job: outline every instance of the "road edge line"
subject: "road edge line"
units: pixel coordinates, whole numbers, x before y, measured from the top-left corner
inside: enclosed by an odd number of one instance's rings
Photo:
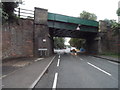
[[[57,56],[55,55],[52,59],[47,66],[39,76],[29,88],[33,89],[41,78],[49,67],[55,58]]]

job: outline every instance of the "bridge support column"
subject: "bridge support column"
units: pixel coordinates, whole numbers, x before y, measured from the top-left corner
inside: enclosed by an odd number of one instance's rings
[[[53,43],[52,45],[53,41],[53,37],[49,34],[49,28],[47,24],[48,13],[46,9],[36,8],[35,7],[35,12],[34,27],[34,56],[37,57],[49,56],[53,54]]]
[[[86,39],[86,50],[88,54],[97,54],[98,52],[98,48],[99,50],[98,46],[98,42],[99,43],[97,39],[94,37],[95,38]]]

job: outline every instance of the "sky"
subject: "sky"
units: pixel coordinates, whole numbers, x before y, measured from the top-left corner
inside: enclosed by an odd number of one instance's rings
[[[97,21],[107,19],[116,19],[114,20],[119,21],[117,20],[118,18],[116,12],[116,11],[118,8],[118,3],[120,0],[23,0],[24,2],[24,4],[19,6],[21,7],[20,8],[32,10],[34,10],[34,7],[45,8],[43,9],[48,9],[48,13],[49,12],[60,14],[76,17],[79,17],[81,12],[84,10],[88,12],[96,14],[97,18]],[[67,41],[66,44],[68,44]]]
[[[118,1],[120,0],[23,0],[24,2],[24,4],[22,5],[20,5],[20,7],[25,9],[34,10],[34,7],[36,7],[48,9],[48,12],[56,13],[70,16],[79,17],[79,14],[84,10],[88,12],[96,14],[98,18],[97,20],[102,20],[106,18],[110,19],[114,19],[117,20],[117,16],[116,11],[118,7]]]

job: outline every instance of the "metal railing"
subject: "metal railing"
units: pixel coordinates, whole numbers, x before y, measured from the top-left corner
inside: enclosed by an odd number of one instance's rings
[[[18,17],[21,18],[34,19],[34,11],[26,9],[18,8],[15,9],[15,15],[16,13]]]
[[[10,16],[1,9],[3,8],[0,8],[0,18],[5,19],[5,20],[9,18],[7,17]]]

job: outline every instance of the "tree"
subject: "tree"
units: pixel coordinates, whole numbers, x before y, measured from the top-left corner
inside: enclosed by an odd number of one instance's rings
[[[107,27],[111,30],[113,31],[113,35],[115,36],[120,34],[120,24],[115,21],[117,20],[113,20],[105,19],[102,21],[105,21],[107,23]]]
[[[14,0],[11,2],[2,2],[2,8],[3,20],[5,16],[6,17],[7,17],[8,20],[11,21],[15,19],[15,13],[14,15],[15,8],[17,8],[20,3]],[[5,19],[6,19],[6,18],[5,17]]]
[[[116,36],[116,35],[120,35],[120,24],[116,22],[114,22],[111,27],[114,33],[113,35]]]
[[[61,49],[65,47],[64,43],[65,41],[65,39],[63,38],[55,37],[54,40],[54,48],[59,49]]]
[[[116,20],[112,19],[114,20],[105,19],[102,21],[106,22],[108,28],[112,28],[112,27],[116,22]]]
[[[85,42],[85,40],[83,39],[75,38],[71,38],[69,42],[72,47],[80,48],[84,46]]]
[[[88,13],[90,12],[82,11],[84,12],[80,13],[80,18],[85,19],[93,20],[97,20],[97,16],[93,13]]]

